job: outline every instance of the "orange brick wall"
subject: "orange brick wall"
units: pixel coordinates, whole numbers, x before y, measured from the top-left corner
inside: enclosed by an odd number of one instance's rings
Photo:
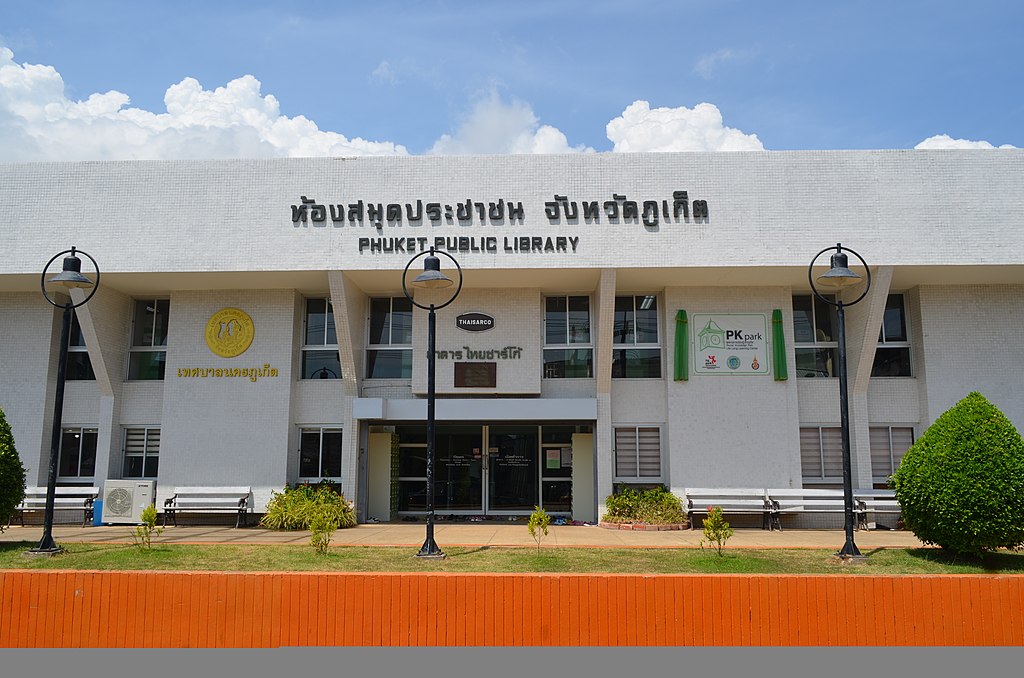
[[[265,647],[315,645],[400,646],[613,645],[1024,645],[1024,576],[868,576],[616,575],[251,573],[44,572],[0,571],[0,647]]]

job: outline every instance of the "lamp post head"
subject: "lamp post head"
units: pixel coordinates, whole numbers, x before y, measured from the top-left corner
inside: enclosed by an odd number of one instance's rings
[[[834,288],[843,288],[858,284],[864,278],[848,268],[848,256],[842,251],[841,244],[837,244],[836,249],[836,253],[831,256],[831,266],[829,270],[817,278],[818,283],[825,287]]]
[[[69,256],[65,257],[63,261],[63,269],[61,273],[53,277],[49,282],[66,288],[88,288],[93,287],[94,282],[81,273],[81,259],[75,255],[76,248],[73,247]]]
[[[412,281],[412,285],[418,288],[425,289],[440,289],[449,287],[453,285],[453,281],[440,271],[440,259],[434,255],[434,249],[431,248],[430,253],[424,260],[424,271]]]

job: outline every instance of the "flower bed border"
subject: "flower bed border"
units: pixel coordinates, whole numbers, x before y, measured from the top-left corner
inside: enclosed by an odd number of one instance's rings
[[[605,529],[633,531],[671,531],[688,530],[690,526],[686,523],[660,524],[638,523],[631,523],[627,522],[619,523],[600,521],[599,526]]]

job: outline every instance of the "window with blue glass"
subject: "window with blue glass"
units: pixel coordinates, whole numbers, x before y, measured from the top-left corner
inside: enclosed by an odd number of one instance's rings
[[[900,294],[889,294],[887,300],[872,369],[871,377],[912,377],[911,352],[904,296]]]
[[[69,339],[66,373],[66,380],[95,380],[95,374],[93,370],[81,327],[76,312],[72,317],[72,324]]]
[[[341,372],[336,329],[332,304],[329,298],[307,298],[306,302],[301,374],[301,379],[341,379]]]
[[[613,326],[613,353],[612,378],[661,378],[661,348],[660,344],[658,303],[656,295],[616,296]]]
[[[366,354],[366,379],[410,379],[412,374],[412,302],[404,297],[371,298],[368,321],[369,333]]]
[[[545,305],[543,364],[543,377],[548,378],[593,378],[593,348],[590,317],[590,299],[586,296],[556,296],[545,298]]]
[[[129,353],[128,380],[164,380],[169,314],[169,299],[147,299],[135,301],[134,306],[131,347]]]

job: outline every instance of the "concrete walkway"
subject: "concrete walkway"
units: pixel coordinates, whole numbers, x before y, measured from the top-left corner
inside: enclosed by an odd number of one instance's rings
[[[552,526],[543,543],[546,547],[697,548],[702,535],[701,530],[665,531],[656,532],[611,530],[593,526]],[[308,545],[309,533],[305,531],[275,531],[256,528],[237,528],[216,526],[167,527],[155,543],[288,544]],[[463,524],[438,523],[435,527],[435,540],[442,546],[535,546],[524,524],[485,523]],[[766,531],[759,529],[738,529],[728,543],[729,548],[816,548],[839,549],[844,543],[843,530],[804,530]],[[399,523],[395,524],[365,524],[335,532],[332,543],[341,546],[389,546],[418,547],[425,539],[425,523]],[[129,543],[131,528],[127,526],[82,527],[54,526],[54,537],[57,542]],[[884,548],[921,547],[921,542],[909,531],[856,531],[855,542],[862,551]],[[0,542],[37,542],[41,537],[41,526],[10,526],[0,537]]]

